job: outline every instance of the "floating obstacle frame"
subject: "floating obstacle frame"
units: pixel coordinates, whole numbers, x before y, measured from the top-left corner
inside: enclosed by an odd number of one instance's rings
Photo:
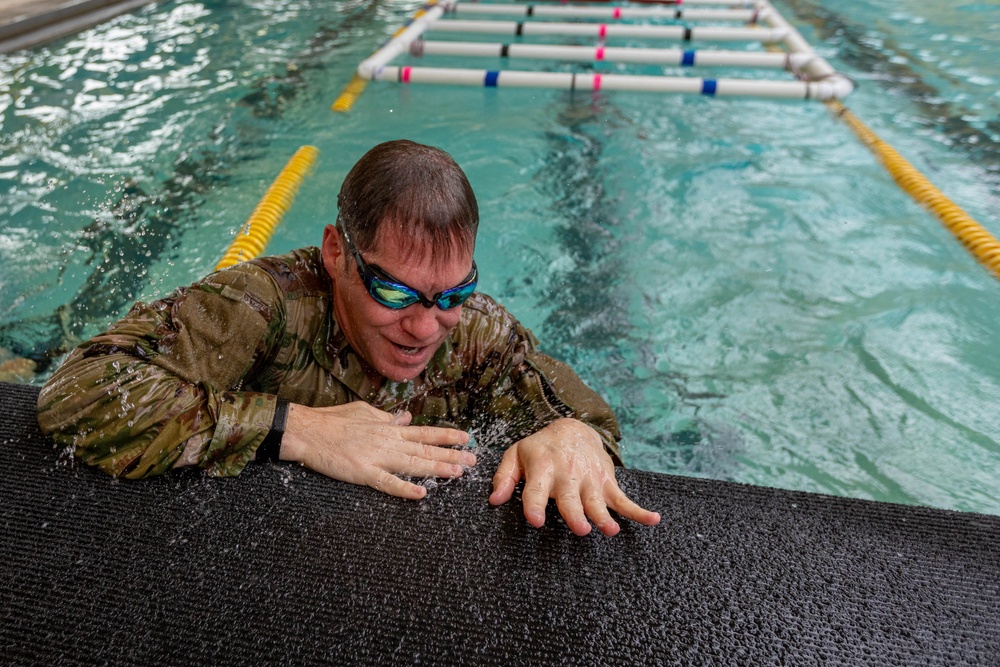
[[[711,96],[750,96],[823,100],[857,135],[881,161],[899,185],[950,230],[978,261],[1000,279],[1000,242],[942,193],[840,103],[854,88],[852,82],[833,68],[767,0],[682,0],[666,0],[641,6],[596,5],[604,0],[589,0],[592,5],[484,3],[461,3],[457,0],[431,0],[371,56],[360,63],[353,78],[332,106],[335,111],[348,112],[369,80],[394,80],[405,84],[418,83],[500,87],[526,87],[597,91],[608,90],[703,94]],[[534,59],[555,61],[633,63],[686,67],[723,66],[788,70],[794,77],[790,80],[737,79],[566,72],[552,72],[399,66],[390,63],[404,53],[413,56],[498,57],[504,60]],[[621,38],[689,42],[755,42],[765,45],[766,51],[607,46],[607,40]],[[432,41],[424,38],[425,33],[502,34],[515,36],[518,42]],[[538,44],[524,41],[526,37],[555,35],[570,38],[595,37],[594,46]],[[515,16],[520,20],[463,19],[452,16]],[[742,22],[740,26],[692,25],[693,21]],[[540,20],[576,18],[576,22]],[[679,25],[663,24],[670,20],[684,22]]]
[[[444,0],[426,5],[374,54],[359,64],[355,78],[334,105],[334,110],[347,111],[367,80],[494,87],[530,87],[596,91],[609,90],[702,94],[716,96],[755,96],[801,99],[843,99],[854,89],[850,80],[836,72],[766,0],[743,4],[744,9],[713,9],[706,6],[742,4],[717,0],[685,0],[683,9],[672,3],[644,7],[477,3]],[[490,56],[508,59],[661,64],[686,67],[719,65],[787,70],[794,75],[788,80],[771,80],[564,72],[401,66],[390,63],[403,54],[467,57]],[[699,49],[608,47],[606,41],[618,38],[684,42],[754,42],[784,48],[784,53]],[[475,41],[425,41],[426,33],[498,34],[516,37],[517,43],[486,43]],[[533,36],[594,37],[595,46],[533,44],[523,41]],[[743,25],[692,25],[694,21],[735,22]],[[516,16],[518,20],[480,19],[484,16]],[[571,22],[538,19],[577,19]],[[668,26],[664,21],[684,22]]]

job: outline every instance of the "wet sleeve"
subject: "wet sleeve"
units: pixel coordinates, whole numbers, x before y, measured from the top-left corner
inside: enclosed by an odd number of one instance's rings
[[[597,393],[587,386],[569,366],[538,351],[537,341],[531,332],[514,320],[505,327],[501,336],[494,336],[500,344],[487,357],[487,361],[477,375],[479,386],[478,410],[493,419],[494,427],[486,431],[507,433],[513,442],[537,431],[560,418],[571,417],[588,424],[597,431],[616,465],[623,465],[619,448],[620,431],[616,418],[610,407]]]
[[[114,326],[75,349],[42,389],[38,403],[38,424],[60,445],[72,451],[78,458],[115,476],[139,478],[160,474],[177,465],[198,465],[214,476],[236,476],[253,456],[270,428],[276,401],[273,395],[241,390],[243,383],[277,350],[284,320],[282,298],[272,279],[254,266],[242,266],[218,273],[153,304],[139,303]]]

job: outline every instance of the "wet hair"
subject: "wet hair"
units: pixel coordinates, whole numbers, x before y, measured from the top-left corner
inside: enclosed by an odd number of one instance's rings
[[[371,149],[358,161],[345,178],[338,197],[339,224],[344,226],[358,249],[363,252],[373,250],[379,230],[385,225],[398,225],[406,238],[412,240],[412,247],[432,247],[445,258],[457,250],[473,250],[479,221],[478,205],[467,177],[451,156],[440,149],[406,140],[396,140],[380,144]]]

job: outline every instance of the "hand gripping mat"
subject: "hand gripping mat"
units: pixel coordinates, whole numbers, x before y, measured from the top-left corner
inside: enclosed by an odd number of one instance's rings
[[[286,465],[254,465],[236,479],[212,479],[190,470],[143,482],[117,481],[72,462],[43,438],[34,419],[35,387],[0,385],[0,663],[15,665],[257,665],[261,664],[680,665],[999,665],[1000,655],[1000,518],[854,500],[632,471],[621,472],[621,484],[637,501],[661,512],[666,521],[655,529],[627,524],[618,537],[573,537],[552,513],[542,531],[526,526],[516,502],[495,510],[487,504],[494,455],[468,477],[434,488],[423,502],[401,501]]]

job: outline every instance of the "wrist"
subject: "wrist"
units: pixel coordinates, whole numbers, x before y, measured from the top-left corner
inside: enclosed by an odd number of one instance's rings
[[[287,411],[285,430],[279,455],[281,461],[301,461],[299,454],[301,447],[301,435],[302,431],[301,422],[303,415],[304,406],[297,404],[289,403]]]
[[[281,459],[282,443],[286,428],[286,424],[289,406],[289,401],[279,398],[277,400],[270,430],[258,448],[255,460],[260,461],[277,461]]]
[[[574,417],[563,417],[558,419],[549,425],[566,434],[577,434],[591,444],[595,444],[603,448],[603,440],[597,430],[587,423]]]

